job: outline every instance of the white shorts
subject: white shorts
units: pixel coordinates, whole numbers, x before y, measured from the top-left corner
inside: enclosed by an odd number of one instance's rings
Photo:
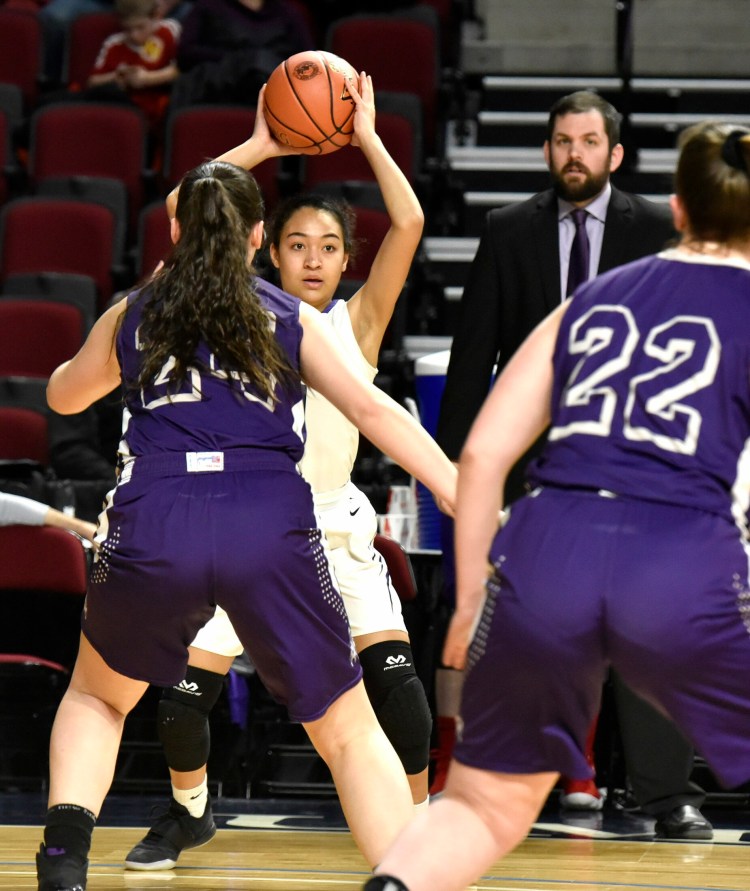
[[[235,657],[241,654],[244,648],[235,632],[228,615],[224,609],[217,605],[214,616],[198,632],[191,645],[200,649],[216,654],[229,657]]]
[[[353,637],[376,632],[394,630],[406,632],[399,598],[391,581],[384,558],[374,546],[374,538],[377,531],[377,518],[375,510],[367,498],[352,482],[339,489],[314,495],[315,509],[327,543],[327,550],[346,609]]]
[[[351,482],[340,489],[315,495],[314,502],[319,524],[324,533],[323,542],[344,602],[353,637],[376,632],[394,630],[406,632],[399,597],[392,584],[384,558],[374,546],[373,542],[377,527],[377,517],[369,499]],[[223,656],[238,656],[244,648],[234,631],[228,616],[222,608],[217,605],[214,617],[200,630],[193,641],[192,646]]]

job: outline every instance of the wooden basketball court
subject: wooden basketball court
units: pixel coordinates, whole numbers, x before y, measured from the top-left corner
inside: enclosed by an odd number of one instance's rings
[[[648,819],[617,815],[587,814],[566,818],[554,810],[544,814],[528,838],[516,851],[498,863],[473,887],[480,891],[643,891],[750,891],[750,820],[746,812],[732,813],[724,822],[708,811],[715,824],[714,842],[674,842],[653,840]],[[168,891],[322,891],[358,891],[369,871],[344,827],[326,828],[332,821],[325,812],[317,819],[307,802],[303,816],[291,805],[264,814],[262,807],[251,813],[233,812],[233,800],[219,800],[214,806],[219,832],[207,846],[183,853],[175,870],[152,873],[125,871],[121,863],[129,848],[143,836],[144,820],[139,827],[107,825],[103,817],[94,834],[88,890]],[[34,855],[41,837],[41,827],[37,824],[0,826],[0,889],[36,889]],[[320,823],[321,829],[305,828]]]

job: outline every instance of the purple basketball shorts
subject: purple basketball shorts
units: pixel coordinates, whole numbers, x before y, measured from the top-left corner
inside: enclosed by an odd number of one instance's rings
[[[582,751],[586,735],[599,707],[602,685],[611,664],[629,686],[674,719],[723,784],[730,788],[750,779],[750,591],[748,587],[748,552],[738,528],[726,518],[693,509],[590,492],[546,488],[513,504],[510,519],[494,540],[490,556],[496,571],[487,585],[487,600],[469,654],[455,756],[460,762],[483,769],[511,773],[555,772],[582,778],[592,775]]]
[[[185,674],[188,646],[219,604],[224,608],[268,691],[287,708],[291,719],[308,722],[319,718],[339,695],[356,684],[361,677],[342,600],[331,573],[316,524],[310,489],[288,457],[275,453],[224,453],[224,470],[187,472],[185,455],[136,458],[132,474],[118,485],[105,515],[106,538],[93,569],[84,615],[83,633],[114,671],[164,687],[179,683]]]

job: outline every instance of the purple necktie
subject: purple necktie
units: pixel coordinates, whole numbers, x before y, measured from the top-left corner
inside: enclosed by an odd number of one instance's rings
[[[585,209],[578,208],[571,212],[570,217],[573,221],[576,228],[575,236],[572,243],[569,262],[566,296],[571,295],[576,288],[589,277],[589,243],[585,224],[588,213]]]

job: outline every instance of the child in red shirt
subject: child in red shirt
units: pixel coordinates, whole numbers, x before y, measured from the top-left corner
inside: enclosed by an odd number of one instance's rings
[[[152,131],[156,131],[162,122],[168,106],[172,83],[179,73],[175,61],[181,26],[176,20],[158,18],[158,0],[116,0],[115,7],[123,30],[108,37],[102,45],[87,86],[93,88],[109,85],[122,89],[133,103],[144,112]]]

